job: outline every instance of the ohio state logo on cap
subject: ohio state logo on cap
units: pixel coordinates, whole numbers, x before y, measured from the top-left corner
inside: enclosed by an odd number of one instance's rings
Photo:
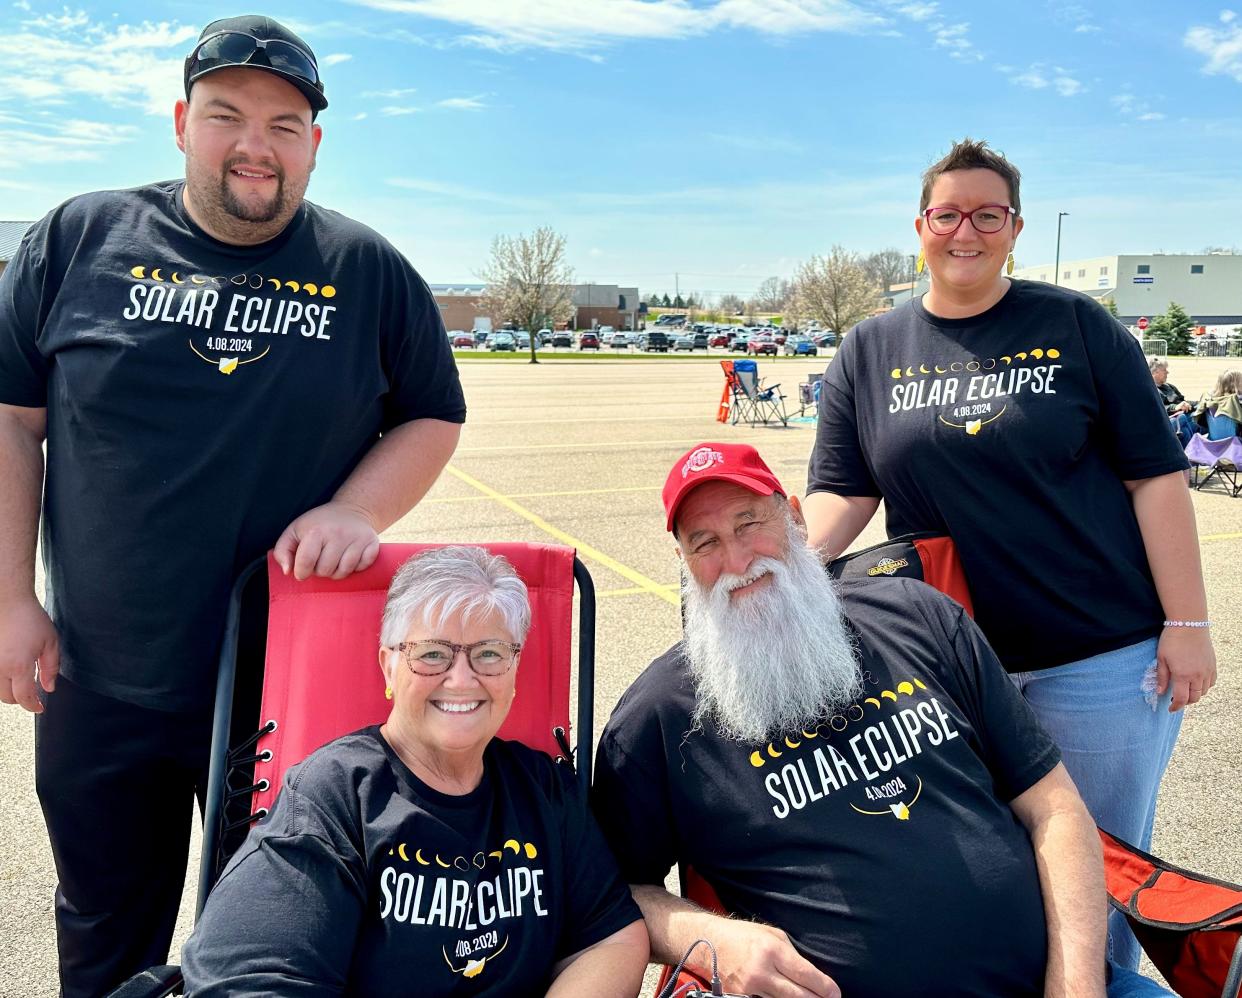
[[[693,472],[702,472],[712,467],[716,464],[723,464],[725,460],[724,454],[705,445],[695,450],[688,456],[681,469],[681,474],[683,479]]]

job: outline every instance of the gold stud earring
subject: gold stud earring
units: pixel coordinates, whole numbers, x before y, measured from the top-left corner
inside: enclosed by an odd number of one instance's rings
[[[916,262],[916,273],[921,275],[925,269],[926,263],[924,251],[920,250]]]
[[[391,701],[393,698],[393,690],[391,686],[387,686],[385,690],[385,699]]]
[[[1012,275],[1015,268],[1015,262],[1013,254],[1009,253],[1006,265],[1006,271],[1007,275]]]

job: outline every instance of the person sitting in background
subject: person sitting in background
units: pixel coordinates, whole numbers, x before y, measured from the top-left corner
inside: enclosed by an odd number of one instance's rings
[[[476,547],[451,546],[422,553],[406,562],[393,578],[384,612],[378,655],[393,706],[386,722],[336,739],[290,770],[271,814],[256,826],[222,874],[182,955],[188,996],[331,995],[442,996],[596,996],[632,998],[638,994],[649,955],[646,929],[571,773],[534,749],[495,737],[513,704],[519,652],[532,619],[525,585],[506,559]]]
[[[1242,369],[1231,369],[1224,372],[1219,376],[1211,393],[1202,398],[1194,414],[1196,418],[1202,420],[1208,428],[1208,436],[1212,439],[1220,439],[1227,435],[1220,429],[1212,426],[1212,420],[1222,416],[1234,421],[1234,434],[1242,434]]]
[[[1168,379],[1168,361],[1154,356],[1149,362],[1149,367],[1156,388],[1163,402],[1171,424],[1181,444],[1185,446],[1198,429],[1190,414],[1194,407],[1188,402],[1180,391]]]

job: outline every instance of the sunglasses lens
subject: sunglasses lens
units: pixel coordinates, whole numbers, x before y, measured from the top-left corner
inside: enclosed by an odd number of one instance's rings
[[[318,82],[318,75],[316,67],[305,54],[294,46],[280,41],[271,41],[265,48],[265,53],[272,68],[292,74],[313,84]]]
[[[226,32],[207,39],[197,50],[191,75],[223,66],[244,64],[254,53],[257,47],[255,39],[249,35],[237,32]]]

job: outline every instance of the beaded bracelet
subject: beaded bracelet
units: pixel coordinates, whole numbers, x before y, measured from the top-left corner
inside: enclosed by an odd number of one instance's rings
[[[1190,621],[1174,620],[1165,620],[1162,626],[1166,627],[1208,628],[1211,625],[1209,620]]]

